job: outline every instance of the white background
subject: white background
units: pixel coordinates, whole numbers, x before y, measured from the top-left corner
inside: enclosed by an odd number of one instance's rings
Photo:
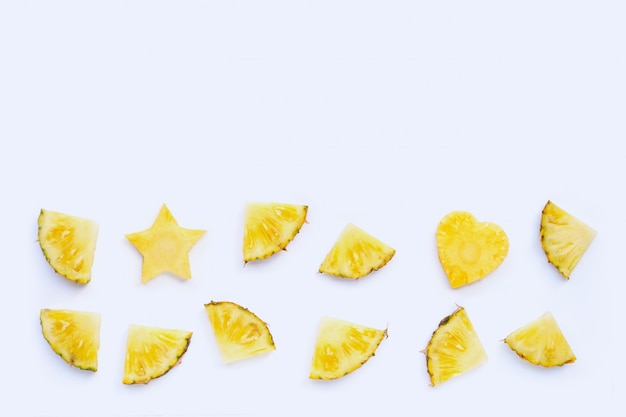
[[[334,1],[4,1],[0,2],[0,144],[2,290],[0,296],[2,379],[0,414],[32,416],[385,415],[624,415],[623,313],[625,229],[623,141],[626,132],[625,3],[618,1]],[[510,239],[510,253],[500,268],[481,282],[452,291],[438,263],[433,234],[440,218],[451,210],[466,210],[503,227]],[[94,219],[101,225],[91,284],[77,288],[50,270],[36,242],[37,218],[41,207]],[[354,373],[331,383],[307,379],[318,320],[325,314],[390,331],[375,357]],[[190,253],[193,278],[187,282],[165,274],[144,285],[140,283],[141,257],[123,235],[148,228],[165,202],[181,226],[208,231]],[[490,358],[484,365],[437,388],[430,387],[422,352],[438,322],[458,305],[465,306]],[[192,330],[195,334],[181,365],[146,386],[123,386],[121,380],[127,326],[133,323]],[[269,323],[278,349],[267,355],[227,366],[221,363],[202,304],[223,298],[245,305]],[[244,204],[253,200],[309,204],[308,222],[288,249],[266,261],[242,265],[241,245]],[[48,346],[39,328],[39,308],[69,308],[101,312],[102,326],[99,370],[95,374],[68,367]],[[346,222],[352,222],[394,247],[398,253],[384,269],[358,281],[341,281],[315,272]],[[568,282],[546,260],[538,239],[540,212],[548,198],[592,226],[599,234]],[[521,361],[501,340],[511,331],[549,310],[554,314],[579,360],[559,369],[542,369]]]

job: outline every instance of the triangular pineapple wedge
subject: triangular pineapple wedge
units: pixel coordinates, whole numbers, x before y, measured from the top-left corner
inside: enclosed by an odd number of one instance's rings
[[[98,352],[100,345],[100,329],[101,317],[99,313],[68,310],[40,309],[40,319],[43,335],[55,353],[61,356],[68,364],[84,370],[97,371],[98,363]]]
[[[385,266],[393,257],[396,251],[391,247],[349,222],[345,227],[334,245],[328,253],[325,258],[319,269],[319,273],[325,273],[339,277],[346,278],[357,279],[365,276],[373,271],[378,270]]]
[[[164,375],[180,362],[182,357],[187,350],[193,333],[188,331],[137,325],[130,325],[128,332],[125,358],[122,383],[127,384],[146,384],[152,380]]]
[[[211,324],[222,359],[226,363],[232,362],[269,352],[276,349],[273,338],[266,323],[249,310],[235,303],[227,301],[212,301],[204,306]]]
[[[243,244],[243,255],[245,263],[254,260],[264,259],[286,248],[299,232],[306,220],[308,206],[304,205],[287,204],[271,202],[253,202],[246,205]]]
[[[41,209],[38,221],[38,241],[45,257],[50,266],[60,275],[71,281],[82,284],[90,282],[98,231],[98,224],[92,220],[49,210]]]
[[[342,377],[358,369],[374,355],[380,344],[387,335],[387,329],[381,330],[325,316],[321,321],[319,328],[309,376],[312,379],[332,380]]]
[[[548,261],[555,266],[564,278],[569,279],[570,275],[596,236],[597,232],[585,223],[580,220],[550,201],[549,200],[542,211],[540,233],[541,244],[547,256]]]
[[[509,246],[508,237],[501,227],[493,223],[485,222],[478,222],[472,214],[464,211],[455,211],[444,216],[437,227],[436,236],[436,243],[441,264],[452,288],[457,288],[482,279],[495,270],[503,261],[508,253]]]
[[[425,351],[428,371],[432,386],[436,386],[450,379],[473,369],[487,361],[487,356],[482,344],[464,308],[459,307],[455,312],[441,320],[438,327],[434,332]]]
[[[539,318],[525,325],[508,335],[503,341],[522,358],[533,364],[548,367],[561,366],[568,363],[572,363],[577,359],[553,316],[550,312],[546,312]]]

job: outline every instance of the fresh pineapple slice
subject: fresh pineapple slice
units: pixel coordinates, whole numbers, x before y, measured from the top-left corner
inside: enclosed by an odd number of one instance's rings
[[[396,250],[349,222],[345,227],[334,245],[329,252],[319,268],[319,273],[325,273],[339,277],[346,278],[357,279],[365,276],[373,271],[381,269],[392,259]]]
[[[459,307],[455,312],[441,320],[438,327],[434,332],[428,344],[426,351],[427,370],[431,381],[431,386],[436,386],[450,379],[473,369],[487,361],[487,356],[482,344],[464,308]]]
[[[90,282],[98,231],[98,224],[92,220],[53,211],[42,209],[38,219],[38,241],[46,259],[55,272],[73,282],[84,284]]]
[[[436,236],[436,243],[440,262],[452,288],[457,288],[482,279],[495,270],[503,261],[508,254],[509,244],[508,237],[499,225],[487,222],[478,222],[472,214],[462,211],[455,211],[444,216],[437,227]]]
[[[374,355],[383,339],[387,337],[387,329],[380,330],[329,317],[324,317],[320,324],[309,376],[312,379],[332,380],[340,378],[358,369]]]
[[[549,262],[554,265],[565,279],[569,279],[570,275],[596,236],[597,232],[589,226],[577,218],[573,216],[550,201],[548,201],[542,212],[540,232],[541,243]]]
[[[40,319],[43,335],[54,352],[61,356],[68,364],[84,370],[97,371],[98,363],[98,352],[100,344],[100,329],[101,317],[99,313],[68,310],[40,309]]]
[[[243,255],[245,263],[254,260],[264,259],[286,248],[299,232],[306,220],[308,206],[304,205],[285,204],[270,202],[253,202],[246,205],[243,244]]]
[[[164,375],[180,362],[182,357],[187,350],[193,333],[188,331],[136,325],[129,325],[123,375],[122,384],[146,384],[152,380]]]
[[[576,357],[553,316],[550,312],[546,312],[542,316],[514,331],[505,338],[504,342],[523,359],[533,364],[545,367],[553,367],[575,362]]]
[[[211,324],[223,361],[229,363],[276,350],[273,338],[266,323],[249,310],[235,303],[227,301],[212,301],[204,306]]]
[[[144,231],[127,234],[126,237],[130,242],[142,255],[142,283],[146,283],[160,274],[168,272],[182,279],[191,279],[191,272],[189,260],[189,253],[198,240],[204,235],[205,230],[198,230],[182,228],[173,216],[168,207],[164,204],[152,226]]]

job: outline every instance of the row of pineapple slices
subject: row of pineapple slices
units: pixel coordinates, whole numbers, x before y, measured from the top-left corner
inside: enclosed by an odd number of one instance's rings
[[[502,263],[508,252],[508,237],[497,224],[477,221],[469,212],[456,211],[444,216],[436,230],[436,243],[441,264],[452,287],[457,288],[484,278]],[[98,224],[91,220],[42,209],[39,219],[39,240],[44,256],[56,272],[74,282],[85,284],[90,281],[98,230]],[[387,329],[376,329],[332,318],[326,318],[321,321],[311,366],[310,379],[337,379],[357,369],[371,358],[387,334]],[[143,256],[142,279],[144,283],[165,272],[187,279],[191,278],[188,253],[205,231],[181,228],[165,204],[150,229],[125,236]],[[424,352],[432,385],[437,385],[486,361],[486,354],[464,308],[460,308],[442,320]],[[124,384],[146,383],[166,373],[179,362],[189,346],[192,332],[133,325],[129,327],[123,379]],[[308,206],[276,203],[250,203],[246,210],[243,245],[244,262],[264,259],[286,248],[306,221]],[[211,302],[205,306],[223,361],[231,362],[275,350],[274,340],[266,323],[248,309],[228,301]],[[70,364],[82,369],[97,371],[100,318],[98,313],[61,310],[41,309],[40,316],[43,334],[54,351]],[[540,240],[549,262],[567,279],[595,237],[596,231],[549,200],[541,215]],[[318,270],[338,277],[358,279],[385,266],[395,254],[395,250],[356,226],[348,223]],[[575,357],[553,316],[549,312],[508,335],[504,340],[519,356],[534,364],[551,367],[573,362]]]

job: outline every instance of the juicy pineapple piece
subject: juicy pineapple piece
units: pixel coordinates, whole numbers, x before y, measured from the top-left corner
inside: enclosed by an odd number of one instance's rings
[[[487,222],[478,222],[472,214],[462,211],[455,211],[444,216],[437,227],[436,236],[436,243],[441,264],[452,288],[457,288],[482,279],[495,270],[503,261],[508,254],[509,244],[507,236],[500,226]]]
[[[152,380],[164,375],[180,362],[182,357],[187,350],[193,333],[188,331],[136,325],[130,325],[128,332],[125,361],[122,382],[126,384],[146,384]]]
[[[276,350],[273,338],[266,323],[249,310],[235,303],[226,301],[212,301],[204,306],[213,329],[217,344],[224,362],[229,363]]]
[[[84,370],[97,371],[98,363],[98,352],[100,344],[100,329],[101,317],[99,313],[68,310],[40,309],[40,319],[43,335],[55,353],[61,356],[68,364]]]
[[[450,379],[477,367],[487,361],[487,355],[464,308],[459,307],[455,312],[441,320],[438,327],[434,332],[428,344],[426,351],[427,370],[431,381],[431,386],[436,386]]]
[[[146,283],[160,274],[168,272],[182,279],[191,279],[191,272],[189,260],[189,253],[198,240],[204,235],[205,231],[181,228],[166,205],[164,204],[152,226],[144,231],[127,234],[126,237],[130,242],[142,255],[142,283]]]
[[[243,245],[243,255],[245,263],[254,260],[264,259],[286,248],[299,232],[306,220],[308,206],[268,202],[253,202],[246,205]]]
[[[540,317],[516,330],[507,336],[503,341],[522,358],[533,364],[549,367],[561,366],[568,363],[572,363],[577,359],[552,314],[547,312]]]
[[[38,219],[38,241],[45,257],[50,266],[60,275],[71,281],[82,284],[90,282],[98,231],[98,224],[92,220],[53,211],[42,209]]]
[[[554,265],[565,279],[569,279],[570,275],[596,236],[597,232],[589,226],[556,205],[549,200],[542,211],[540,234],[541,243],[549,262]]]
[[[329,252],[319,268],[319,273],[325,273],[339,277],[357,279],[365,276],[375,270],[378,270],[383,267],[392,259],[395,254],[395,249],[387,245],[356,226],[349,223],[345,227],[334,245]]]
[[[332,380],[342,377],[358,369],[373,356],[383,339],[387,337],[387,330],[380,330],[329,317],[324,317],[320,324],[309,376],[312,379]]]

